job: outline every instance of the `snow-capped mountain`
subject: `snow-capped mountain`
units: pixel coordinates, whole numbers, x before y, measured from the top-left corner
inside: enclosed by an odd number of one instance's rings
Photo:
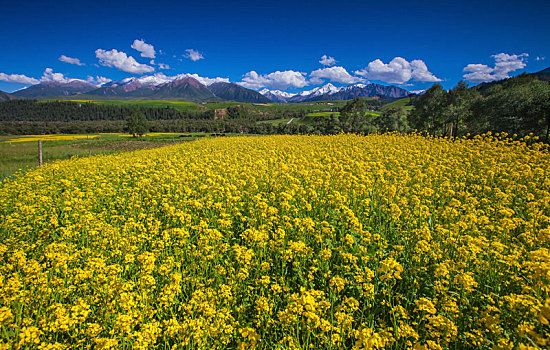
[[[302,102],[328,100],[348,100],[357,97],[368,97],[379,96],[395,98],[401,98],[409,96],[410,92],[401,88],[393,86],[386,86],[378,84],[357,84],[341,87],[337,87],[329,83],[323,86],[293,94],[277,90],[272,90],[264,89],[259,92],[269,98],[274,102],[285,103],[289,102],[293,103]]]
[[[387,86],[376,84],[357,84],[341,87],[337,87],[330,83],[298,93],[290,93],[285,91],[264,89],[258,92],[230,82],[227,78],[208,78],[188,73],[171,76],[167,76],[162,73],[152,75],[127,78],[102,84],[94,85],[89,82],[77,79],[65,79],[61,81],[47,81],[13,93],[17,97],[35,98],[40,97],[70,96],[77,94],[84,94],[109,98],[137,98],[168,99],[172,98],[200,102],[209,101],[232,100],[241,102],[262,103],[270,101],[278,103],[319,101],[326,100],[348,100],[358,97],[367,97],[378,96],[396,98],[403,98],[422,91],[411,92],[395,86]]]
[[[263,90],[259,91],[259,93],[274,102],[281,103],[286,103],[293,97],[298,95],[294,93],[290,93],[278,90],[272,90],[266,89],[264,88]]]
[[[183,74],[179,74],[174,76],[167,76],[162,73],[158,73],[153,75],[138,77],[132,77],[110,82],[101,86],[105,86],[118,87],[130,84],[134,86],[158,86],[179,80],[182,80],[186,78],[192,78],[198,81],[205,86],[209,86],[215,83],[220,82],[224,82],[229,83],[229,80],[226,78],[206,78],[198,76],[198,74],[191,74],[187,73]]]
[[[353,89],[356,88],[365,88],[367,85],[360,83],[357,84],[346,86],[339,88],[339,90],[338,92],[344,91],[348,91]]]
[[[329,83],[328,83],[320,87],[315,88],[311,90],[303,91],[290,99],[289,102],[300,102],[319,96],[326,95],[330,95],[338,92],[341,89]]]
[[[341,88],[339,88],[330,83],[328,83],[322,86],[314,88],[314,89],[303,91],[299,93],[290,93],[278,90],[274,90],[264,89],[259,92],[274,102],[282,103],[293,102],[301,102],[315,97],[324,95],[337,93]]]

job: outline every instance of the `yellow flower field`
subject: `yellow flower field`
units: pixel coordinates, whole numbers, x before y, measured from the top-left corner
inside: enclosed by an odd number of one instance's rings
[[[39,140],[46,141],[67,141],[79,139],[90,138],[95,138],[100,135],[94,134],[91,135],[87,134],[83,134],[79,135],[75,134],[50,134],[46,135],[29,135],[17,136],[14,138],[2,142],[9,143],[28,142],[33,141],[35,142]]]
[[[0,185],[0,349],[128,348],[257,349],[374,349],[378,348],[453,349],[533,349],[550,347],[550,154],[546,148],[489,136],[454,140],[408,135],[284,136],[208,139],[163,148],[56,162]]]

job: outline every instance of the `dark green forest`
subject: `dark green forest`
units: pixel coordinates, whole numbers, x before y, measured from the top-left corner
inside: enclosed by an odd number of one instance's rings
[[[411,103],[415,107],[408,114],[400,107],[382,108],[380,116],[364,115],[364,102],[359,99],[354,99],[341,109],[339,117],[333,116],[317,122],[317,129],[324,133],[353,132],[367,133],[392,131],[403,132],[419,131],[441,136],[462,136],[482,134],[490,131],[520,136],[532,134],[544,140],[549,141],[550,123],[550,83],[527,75],[520,76],[502,81],[487,88],[469,87],[462,81],[449,91],[445,90],[440,84],[435,84],[423,94],[412,99]]]

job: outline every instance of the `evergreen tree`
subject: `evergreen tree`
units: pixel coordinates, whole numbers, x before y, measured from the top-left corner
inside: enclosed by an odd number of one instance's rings
[[[405,110],[400,106],[395,106],[384,109],[379,117],[374,120],[374,122],[378,130],[382,132],[385,131],[393,131],[404,132],[408,131],[408,127],[407,116]]]
[[[129,116],[127,120],[127,124],[128,132],[134,136],[132,137],[140,136],[140,137],[148,131],[147,121],[144,114],[138,109],[134,108]]]
[[[441,134],[445,123],[443,112],[448,104],[448,100],[447,93],[440,84],[434,84],[422,95],[417,98],[414,110],[409,114],[409,122],[412,128],[419,130],[424,130],[434,134]]]

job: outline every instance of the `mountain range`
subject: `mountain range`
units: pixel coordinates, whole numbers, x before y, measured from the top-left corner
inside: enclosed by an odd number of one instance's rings
[[[5,101],[14,99],[17,97],[15,97],[11,94],[1,91],[0,92],[0,101]]]
[[[61,82],[55,81],[46,81],[12,93],[13,96],[21,98],[30,98],[56,96],[69,96],[97,89],[97,86],[86,81],[75,79]]]
[[[394,86],[386,86],[372,83],[367,85],[363,84],[357,84],[341,87],[337,87],[329,83],[320,87],[294,94],[289,93],[277,90],[272,90],[264,89],[259,92],[274,102],[285,103],[310,102],[317,101],[344,100],[349,100],[358,97],[372,97],[377,96],[395,98],[403,98],[414,94],[404,89]]]
[[[122,80],[109,82],[100,86],[94,85],[86,81],[75,79],[68,81],[47,81],[12,93],[13,97],[20,98],[41,98],[62,97],[79,95],[79,99],[142,99],[165,100],[181,100],[195,102],[231,101],[255,103],[291,103],[327,100],[348,100],[357,97],[370,97],[377,96],[395,98],[403,98],[411,95],[412,93],[404,89],[394,86],[387,86],[376,84],[359,84],[337,87],[329,83],[319,87],[298,93],[290,93],[277,90],[264,89],[259,92],[245,88],[235,83],[200,81],[187,74],[183,74],[174,77],[156,76],[158,75],[127,78]]]

